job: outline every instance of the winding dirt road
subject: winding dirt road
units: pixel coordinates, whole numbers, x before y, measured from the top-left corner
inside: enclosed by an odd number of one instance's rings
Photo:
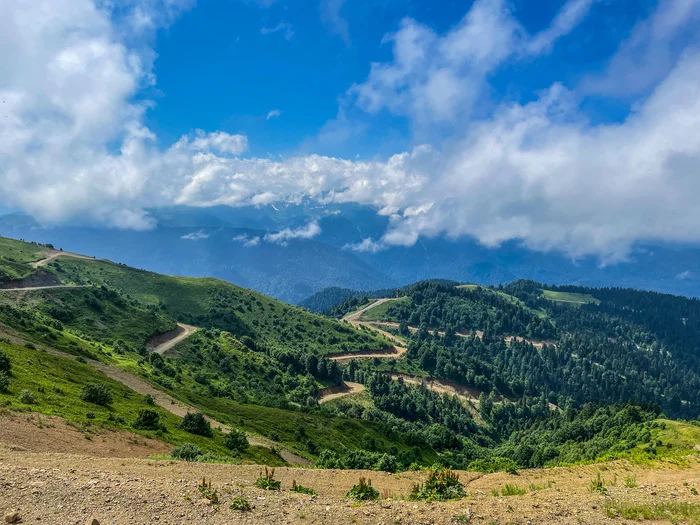
[[[321,391],[318,403],[322,404],[332,400],[361,392],[365,390],[365,386],[359,383],[347,382],[347,381],[341,386],[329,387]]]
[[[178,333],[176,334],[170,339],[156,346],[152,351],[159,354],[163,355],[178,344],[186,339],[196,331],[197,331],[197,327],[192,326],[181,323],[177,323],[178,327]]]

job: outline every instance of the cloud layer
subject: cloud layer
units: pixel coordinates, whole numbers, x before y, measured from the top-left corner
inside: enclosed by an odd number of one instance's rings
[[[545,31],[528,36],[503,0],[477,0],[459,24],[443,35],[409,18],[384,41],[392,50],[392,59],[372,65],[368,77],[349,89],[344,103],[371,116],[385,112],[408,120],[416,130],[447,124],[451,135],[440,144],[417,146],[384,159],[361,162],[312,154],[277,160],[244,156],[248,150],[247,136],[195,130],[164,150],[158,147],[155,135],[143,123],[149,104],[136,97],[155,82],[152,70],[154,52],[148,45],[154,31],[172,22],[192,2],[169,0],[131,0],[118,15],[109,11],[110,3],[87,0],[27,0],[0,3],[0,118],[0,200],[47,223],[88,221],[110,226],[141,229],[154,226],[143,208],[169,204],[252,206],[311,198],[321,203],[351,202],[372,206],[392,220],[385,236],[347,247],[365,252],[414,243],[421,236],[473,237],[490,246],[515,238],[533,249],[565,251],[573,256],[595,255],[606,261],[623,259],[634,242],[641,240],[700,242],[700,208],[694,200],[700,189],[700,53],[692,44],[679,48],[678,37],[700,17],[700,0],[663,0],[651,17],[637,26],[602,73],[593,74],[580,86],[553,85],[527,104],[501,104],[487,118],[472,116],[495,71],[515,62],[532,60],[548,52],[595,7],[595,0],[569,0]],[[658,66],[644,73],[644,92],[626,119],[612,124],[590,124],[580,106],[588,93],[620,95],[610,86],[639,57]],[[312,222],[301,228],[268,235],[261,240],[280,243],[318,236],[319,225]],[[250,247],[262,242],[258,237],[238,240]]]

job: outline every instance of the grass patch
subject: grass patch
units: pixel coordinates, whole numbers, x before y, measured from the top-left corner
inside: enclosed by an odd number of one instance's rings
[[[700,524],[700,504],[679,502],[662,502],[650,504],[634,504],[617,501],[611,501],[606,504],[606,515],[610,518],[616,519],[621,518],[640,521],[643,520],[668,520],[675,524],[683,522],[693,524]]]
[[[527,493],[527,489],[518,486],[514,484],[505,484],[501,490],[501,496],[519,496],[523,495]]]
[[[586,304],[593,303],[597,304],[601,301],[588,294],[575,293],[547,290],[543,290],[543,297],[556,302],[562,302],[581,305],[582,304]]]

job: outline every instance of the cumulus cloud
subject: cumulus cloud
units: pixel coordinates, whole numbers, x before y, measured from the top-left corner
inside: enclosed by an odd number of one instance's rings
[[[189,233],[182,236],[181,237],[182,240],[190,240],[195,241],[209,239],[210,235],[201,230],[198,231]]]
[[[305,225],[295,229],[286,228],[279,232],[266,234],[263,239],[267,242],[278,244],[285,245],[291,240],[295,240],[299,239],[304,240],[313,238],[321,233],[321,228],[315,220]]]
[[[289,23],[285,22],[281,22],[276,25],[271,27],[265,27],[261,28],[260,32],[262,35],[266,35],[281,32],[286,40],[291,40],[294,36],[295,32],[293,26]]]
[[[266,117],[266,120],[268,120],[280,117],[282,115],[282,111],[278,109],[274,109],[270,111],[269,111]]]
[[[488,116],[475,120],[470,111],[488,85],[488,76],[509,61],[544,52],[584,17],[592,2],[570,0],[548,28],[538,35],[528,36],[501,0],[477,0],[459,25],[442,35],[415,21],[407,19],[386,41],[392,45],[392,60],[372,66],[368,78],[351,89],[350,102],[370,116],[384,110],[407,118],[416,126],[449,121],[452,132],[448,140],[416,146],[383,159],[351,160],[311,154],[281,159],[242,157],[248,147],[246,136],[195,130],[163,150],[144,123],[148,104],[135,97],[143,87],[153,84],[153,52],[144,41],[147,28],[129,34],[103,1],[99,9],[92,0],[29,0],[0,3],[0,97],[6,117],[0,127],[0,198],[7,207],[21,209],[47,224],[83,219],[109,226],[143,229],[155,226],[144,209],[164,204],[254,206],[311,199],[321,204],[350,202],[371,206],[391,220],[382,238],[365,240],[347,249],[369,252],[392,246],[412,245],[420,236],[472,237],[491,247],[513,238],[534,249],[564,251],[575,257],[592,254],[606,261],[623,259],[637,240],[700,242],[700,208],[695,201],[700,189],[700,54],[689,46],[654,83],[625,120],[612,124],[590,124],[580,106],[581,95],[555,83],[527,104],[503,103]],[[699,0],[666,0],[633,37],[663,47],[694,13]],[[245,246],[313,238],[321,232],[318,223],[257,237],[236,239]],[[158,27],[173,17],[147,14],[139,27]],[[142,5],[148,14],[159,2],[130,2],[130,6]],[[177,12],[189,3],[163,0]]]

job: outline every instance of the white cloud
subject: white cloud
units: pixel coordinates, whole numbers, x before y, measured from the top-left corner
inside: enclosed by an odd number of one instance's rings
[[[695,34],[695,43],[699,43],[697,29],[700,22],[700,0],[659,0],[657,8],[649,18],[642,21],[634,28],[629,38],[623,41],[602,75],[591,75],[584,81],[582,89],[589,93],[611,96],[629,97],[646,92],[652,88],[672,70],[685,46],[678,41],[686,36],[683,34],[689,31]]]
[[[346,244],[342,249],[349,249],[354,251],[361,252],[376,253],[384,250],[388,248],[388,246],[381,242],[377,242],[370,238],[364,238],[360,243]]]
[[[149,104],[135,101],[140,89],[155,82],[152,73],[153,52],[144,42],[146,28],[133,33],[90,0],[27,0],[0,3],[0,96],[5,117],[0,128],[0,198],[7,207],[22,209],[45,223],[85,220],[111,226],[142,229],[154,226],[144,208],[165,205],[266,205],[278,201],[351,202],[371,206],[390,218],[390,228],[381,239],[367,239],[347,249],[370,251],[394,245],[411,245],[421,236],[470,236],[489,246],[516,238],[533,249],[566,251],[574,256],[596,254],[606,261],[624,258],[635,240],[700,242],[700,210],[695,198],[700,192],[700,55],[690,47],[660,78],[623,123],[591,125],[579,108],[579,95],[555,83],[530,104],[501,104],[488,119],[466,118],[488,84],[488,75],[509,60],[517,60],[529,41],[543,51],[582,18],[584,2],[569,2],[570,14],[561,14],[545,32],[530,38],[499,0],[479,0],[459,25],[443,36],[410,19],[386,40],[394,45],[392,61],[373,65],[367,81],[353,88],[356,103],[370,114],[386,110],[408,117],[415,126],[449,121],[452,132],[449,139],[430,146],[420,145],[386,158],[361,162],[313,154],[282,159],[240,157],[248,148],[246,136],[194,131],[162,151],[143,119]],[[658,10],[635,38],[657,42],[672,41],[683,19],[694,16],[696,1],[667,0]],[[313,222],[299,228],[241,240],[245,246],[316,237],[321,228]],[[147,8],[140,15],[142,29],[165,23]],[[134,3],[128,5],[156,6],[157,2]]]
[[[282,115],[282,111],[278,109],[274,109],[270,111],[269,111],[266,117],[266,121],[271,119],[280,117]]]
[[[276,26],[270,27],[265,27],[261,28],[260,33],[263,35],[274,34],[272,33],[282,32],[286,40],[291,40],[294,36],[295,33],[292,25],[286,22],[279,22]]]
[[[596,3],[601,0],[569,0],[562,8],[556,16],[549,27],[536,35],[531,39],[526,48],[529,53],[536,54],[550,51],[555,41],[559,38],[570,33],[573,28],[579,24],[588,13],[594,3]]]
[[[264,240],[267,242],[284,245],[289,241],[299,239],[305,240],[315,237],[321,233],[321,229],[317,222],[313,221],[305,225],[295,229],[286,228],[276,233],[269,233],[264,236]]]
[[[691,271],[687,270],[686,271],[679,273],[676,277],[677,279],[682,280],[686,280],[690,279],[693,275],[693,273]]]
[[[242,235],[235,236],[232,240],[242,243],[243,247],[254,247],[259,245],[261,240],[259,236],[250,237],[246,234],[240,234]]]
[[[182,236],[181,237],[182,240],[189,240],[196,241],[208,239],[210,235],[201,230],[198,231],[189,233]]]

